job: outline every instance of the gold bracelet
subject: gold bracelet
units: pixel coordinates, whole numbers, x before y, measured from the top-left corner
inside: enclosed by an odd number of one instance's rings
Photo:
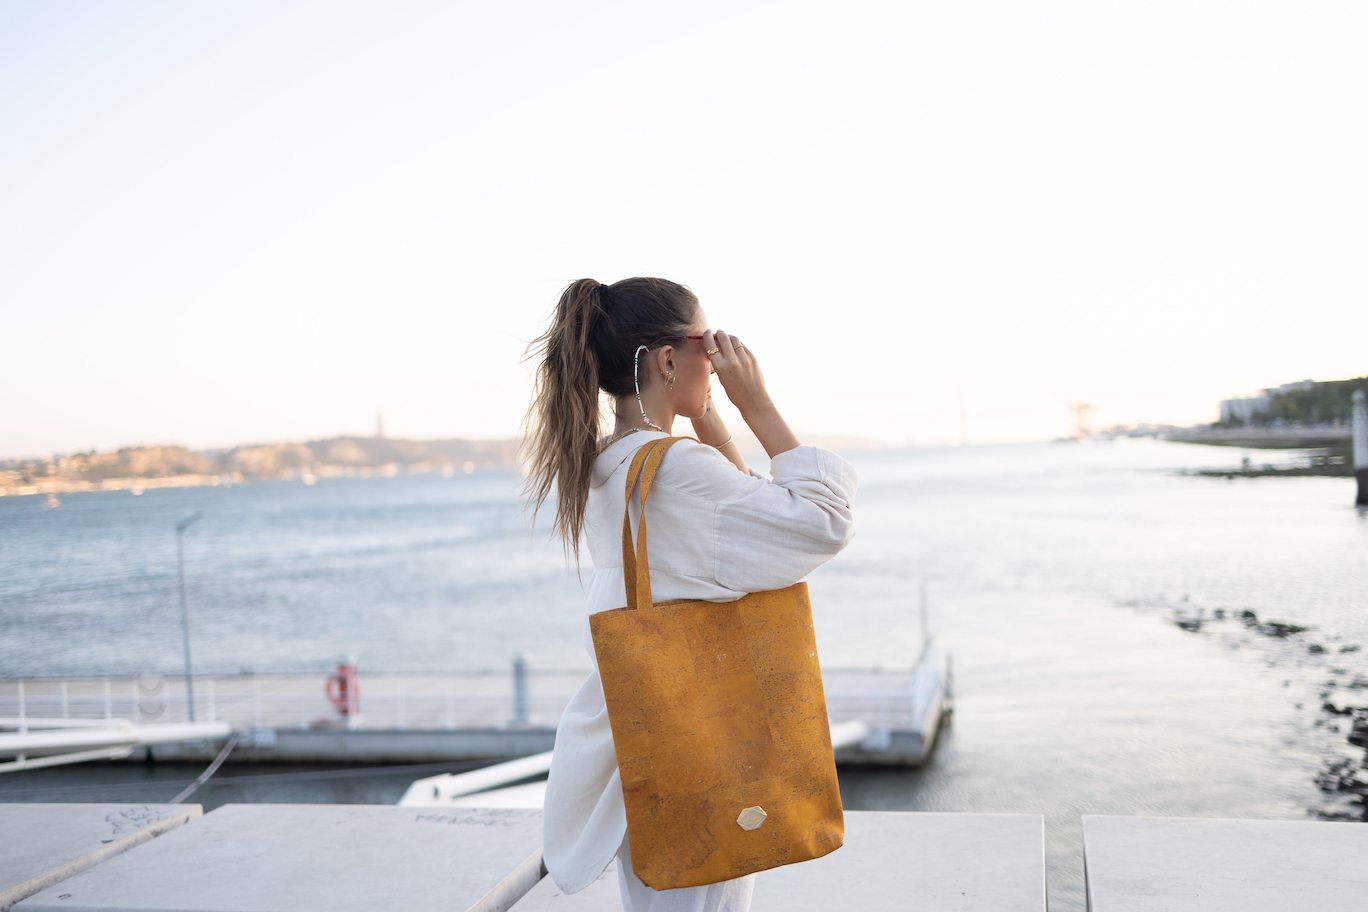
[[[719,450],[723,447],[732,442],[735,434],[731,434],[726,440],[719,444],[713,445]]]

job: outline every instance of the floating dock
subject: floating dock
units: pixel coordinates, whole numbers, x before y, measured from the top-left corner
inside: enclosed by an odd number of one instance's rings
[[[133,736],[135,728],[147,735],[158,725],[223,723],[239,738],[228,761],[408,763],[453,760],[491,760],[539,754],[553,749],[556,722],[588,671],[528,671],[516,667],[510,671],[467,674],[359,674],[350,678],[345,699],[340,700],[335,675],[309,674],[194,676],[191,688],[181,676],[150,675],[118,677],[0,679],[0,754],[30,758],[53,754],[51,729],[64,718],[81,727],[80,743],[89,752],[101,746],[92,742],[91,730],[107,732],[107,755],[142,760],[150,750],[158,760],[210,761],[217,755],[224,736],[185,739],[172,743],[139,743]],[[837,763],[919,766],[929,761],[942,717],[952,708],[949,658],[932,642],[912,669],[844,668],[822,669],[831,723],[865,721],[867,736],[836,751]],[[30,718],[41,718],[46,733],[40,750],[20,751]],[[138,748],[116,753],[118,746]]]

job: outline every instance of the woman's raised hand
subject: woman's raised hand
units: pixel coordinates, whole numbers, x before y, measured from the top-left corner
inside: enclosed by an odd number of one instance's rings
[[[797,447],[800,443],[775,406],[767,392],[757,359],[737,337],[722,332],[709,330],[705,335],[705,342],[711,363],[728,396],[770,457]]]
[[[736,336],[720,331],[709,330],[705,335],[704,341],[714,370],[733,405],[744,415],[747,411],[770,402],[758,362],[754,355]]]

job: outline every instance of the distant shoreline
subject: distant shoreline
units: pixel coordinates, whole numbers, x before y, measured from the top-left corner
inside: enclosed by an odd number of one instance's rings
[[[467,463],[460,466],[436,466],[320,467],[308,473],[268,477],[255,477],[234,473],[211,475],[190,474],[150,478],[115,478],[96,480],[45,478],[33,483],[0,485],[0,498],[108,491],[126,491],[136,496],[155,488],[224,487],[266,482],[293,482],[309,485],[322,478],[350,478],[397,477],[401,475],[443,475],[448,477],[493,469],[511,470],[511,466],[492,464],[477,466]]]
[[[1229,479],[1265,477],[1353,477],[1354,472],[1351,466],[1346,462],[1342,464],[1331,463],[1302,466],[1277,467],[1269,465],[1258,467],[1231,469],[1207,469],[1183,470],[1180,474]]]
[[[1348,448],[1351,441],[1351,430],[1346,424],[1342,426],[1335,425],[1304,427],[1265,427],[1195,428],[1170,432],[1163,437],[1171,442],[1258,449],[1295,449]]]
[[[361,478],[440,474],[449,476],[493,469],[516,469],[515,441],[394,441],[381,438],[338,438],[301,444],[279,444],[194,453],[179,447],[139,447],[108,454],[63,457],[42,467],[49,474],[38,474],[35,462],[0,464],[0,497],[40,496],[103,491],[127,491],[136,496],[150,489],[231,486],[254,482],[279,481],[312,484],[319,478]],[[1218,477],[1345,477],[1354,475],[1348,454],[1350,440],[1348,427],[1329,426],[1301,428],[1189,428],[1148,435],[1166,442],[1263,450],[1306,449],[1316,451],[1305,465],[1254,465],[1248,458],[1241,467],[1186,470],[1184,474]],[[197,459],[201,468],[211,468],[216,460],[249,470],[185,471],[159,475],[122,475],[111,477],[73,477],[63,471],[86,472],[97,459],[106,470],[129,467],[128,463],[148,454],[167,455],[173,457],[159,461],[158,468]],[[345,456],[363,461],[367,456],[394,455],[400,447],[411,457],[420,453],[431,458],[409,461],[389,460],[366,464],[328,464],[313,460],[341,445],[346,447]],[[435,447],[445,451],[435,459]]]
[[[1301,449],[1311,451],[1304,464],[1292,465],[1255,464],[1246,456],[1241,467],[1185,470],[1180,474],[1228,479],[1266,477],[1353,477],[1354,471],[1350,454],[1350,432],[1348,427],[1322,426],[1305,428],[1212,428],[1186,431],[1170,435],[1166,438],[1170,442],[1269,451]]]
[[[438,473],[449,475],[494,467],[517,468],[517,440],[478,441],[461,439],[418,441],[378,437],[341,437],[322,440],[236,446],[226,450],[194,451],[179,445],[130,446],[113,452],[85,452],[38,460],[0,461],[0,496],[40,495],[107,490],[127,490],[136,495],[150,488],[219,486],[239,484],[248,481],[297,480],[307,485],[322,477],[364,477]]]

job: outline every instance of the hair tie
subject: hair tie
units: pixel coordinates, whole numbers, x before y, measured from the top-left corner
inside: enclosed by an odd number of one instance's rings
[[[606,284],[600,284],[598,289],[601,295],[609,290],[609,286]]]

